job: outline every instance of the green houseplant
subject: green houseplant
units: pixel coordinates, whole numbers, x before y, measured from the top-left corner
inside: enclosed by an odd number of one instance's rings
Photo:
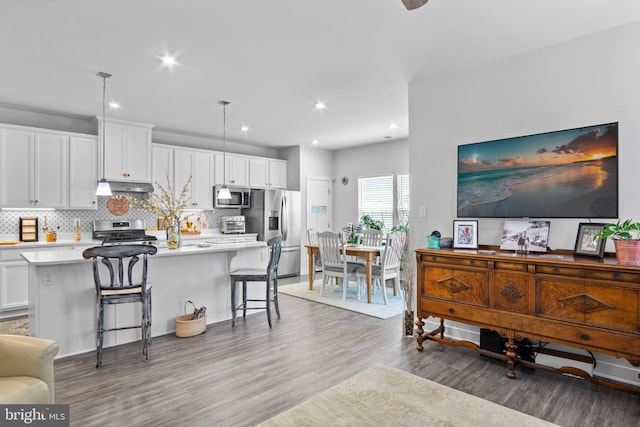
[[[363,224],[364,228],[368,229],[383,230],[384,226],[384,222],[379,220],[374,220],[371,216],[367,215],[363,215],[361,222]]]
[[[640,266],[640,222],[635,222],[630,219],[621,222],[620,220],[615,223],[611,223],[605,224],[602,231],[594,237],[598,239],[604,239],[611,238],[614,242],[616,252],[616,256],[618,263],[628,265]]]

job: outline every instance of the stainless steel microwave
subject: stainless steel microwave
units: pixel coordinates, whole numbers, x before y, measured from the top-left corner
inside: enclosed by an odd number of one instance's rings
[[[215,186],[213,194],[214,200],[214,208],[250,208],[250,188],[228,187],[231,195],[231,199],[218,199],[218,192],[222,186]]]

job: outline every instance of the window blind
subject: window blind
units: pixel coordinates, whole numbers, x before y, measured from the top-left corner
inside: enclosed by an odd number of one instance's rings
[[[385,176],[367,177],[362,177],[358,179],[358,218],[360,219],[365,215],[369,215],[372,219],[384,222],[384,233],[389,232],[393,226],[400,224],[407,224],[409,213],[409,175],[383,175]]]

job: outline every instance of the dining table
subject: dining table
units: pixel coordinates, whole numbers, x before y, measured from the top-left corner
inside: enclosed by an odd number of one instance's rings
[[[346,250],[346,255],[360,258],[364,258],[365,262],[366,272],[367,298],[367,303],[371,303],[372,283],[372,265],[374,260],[381,255],[381,251],[382,247],[378,246],[350,245],[348,244],[342,248]],[[314,260],[313,261],[314,254],[319,254],[319,245],[306,245],[308,257],[309,272],[311,273],[315,267]],[[313,275],[309,273],[309,290],[313,290]]]

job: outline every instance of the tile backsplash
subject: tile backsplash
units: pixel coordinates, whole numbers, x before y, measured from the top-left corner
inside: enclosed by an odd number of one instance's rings
[[[76,210],[56,210],[52,211],[42,210],[0,210],[0,235],[19,235],[19,217],[37,217],[40,231],[42,231],[45,214],[47,221],[47,226],[51,229],[61,233],[75,233],[75,221],[79,219],[80,233],[91,233],[93,220],[143,219],[146,227],[157,227],[157,216],[132,204],[128,212],[120,216],[113,215],[107,208],[108,197],[98,197],[98,208],[94,210],[90,209]],[[241,215],[240,209],[214,209],[212,210],[190,210],[186,212],[194,218],[198,217],[208,222],[210,228],[219,228],[220,218],[226,216]],[[125,193],[133,197],[143,197],[138,193]]]

